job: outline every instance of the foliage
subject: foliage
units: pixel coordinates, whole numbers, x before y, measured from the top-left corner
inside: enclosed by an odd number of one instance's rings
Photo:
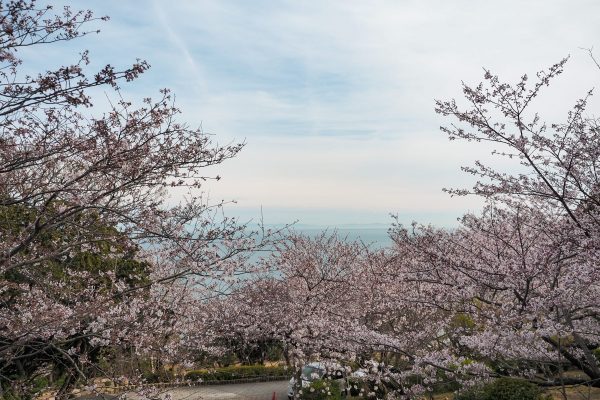
[[[208,361],[218,362],[221,365],[226,366],[229,364],[241,363],[250,365],[255,364],[263,364],[267,361],[281,361],[283,349],[280,341],[272,339],[263,339],[249,340],[249,338],[239,337],[233,335],[229,335],[225,337],[219,338],[215,341],[215,345],[223,348],[227,353],[212,358],[210,354],[200,355],[196,361],[209,365]]]
[[[185,375],[185,379],[193,381],[224,381],[248,378],[261,377],[289,377],[289,370],[283,366],[246,365],[239,366],[232,366],[219,368],[188,371]]]
[[[512,378],[499,378],[488,384],[481,386],[477,386],[461,392],[454,396],[454,400],[542,400],[545,398],[537,385],[526,381]]]
[[[95,297],[114,293],[116,287],[130,288],[149,283],[149,264],[136,259],[137,250],[132,246],[127,247],[127,241],[124,237],[122,242],[119,246],[103,240],[72,249],[68,254],[58,255],[35,264],[26,269],[9,269],[0,274],[0,279],[9,286],[0,296],[0,310],[8,316],[12,309],[20,307],[22,303],[27,301],[28,291],[24,289],[24,285],[30,290],[40,291],[56,305],[64,307],[69,307],[76,304],[93,302]],[[46,389],[43,385],[54,386],[65,382],[72,349],[85,356],[93,365],[78,365],[79,370],[86,375],[92,375],[100,360],[101,347],[85,331],[89,326],[82,321],[80,329],[73,329],[67,337],[62,340],[46,340],[38,335],[21,340],[20,346],[22,351],[17,359],[5,358],[0,370],[2,374],[0,381],[5,390],[10,390],[10,381],[22,381],[30,383],[28,391],[34,393]],[[9,232],[16,226],[30,223],[30,215],[34,213],[22,205],[0,206],[0,232]],[[76,234],[70,229],[47,229],[41,237],[40,245],[52,248],[54,240],[71,241]],[[102,226],[103,222],[93,215],[80,214],[80,218],[90,225],[94,224],[99,232],[110,232],[114,235],[119,234],[114,227]],[[4,348],[16,345],[15,341],[9,336],[0,336],[0,342]],[[130,299],[126,297],[119,297],[114,300],[117,304],[126,305]],[[40,376],[35,373],[43,368],[48,368],[50,376]],[[45,352],[36,354],[36,349],[42,348],[46,347]]]
[[[283,242],[278,243],[274,252],[262,262],[263,269],[274,273],[257,275],[244,286],[234,292],[228,297],[212,303],[211,327],[220,337],[244,343],[250,343],[264,341],[268,343],[280,342],[284,356],[290,364],[300,366],[310,361],[310,356],[318,354],[326,359],[330,353],[333,358],[346,349],[354,347],[354,343],[346,341],[348,334],[358,327],[353,322],[368,311],[363,307],[364,293],[356,290],[365,268],[362,247],[359,243],[347,242],[335,233],[324,233],[314,238],[291,231]]]
[[[144,98],[139,104],[126,100],[119,91],[119,85],[133,81],[150,67],[143,59],[122,70],[109,64],[98,71],[89,71],[89,52],[82,52],[76,62],[33,74],[28,60],[20,58],[23,48],[39,49],[98,31],[94,26],[108,17],[95,18],[91,11],[37,5],[35,0],[0,1],[0,170],[0,376],[0,389],[21,398],[30,398],[38,389],[41,376],[59,387],[56,398],[67,398],[75,383],[87,384],[90,377],[109,371],[99,371],[101,352],[107,347],[139,353],[157,360],[184,359],[190,351],[206,346],[213,340],[201,327],[207,299],[234,287],[238,277],[254,270],[246,261],[247,252],[264,244],[264,240],[222,213],[223,203],[210,204],[201,193],[208,180],[219,179],[202,173],[206,167],[217,165],[237,155],[244,143],[214,144],[210,136],[177,120],[179,113],[168,90],[161,90],[158,99]],[[103,86],[111,100],[102,106],[105,112],[97,114],[91,89]],[[169,198],[171,189],[188,191],[179,202]],[[130,370],[128,379],[135,380],[140,371]]]

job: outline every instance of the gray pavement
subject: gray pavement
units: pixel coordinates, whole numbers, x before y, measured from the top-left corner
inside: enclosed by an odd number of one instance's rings
[[[173,400],[195,400],[206,399],[217,400],[226,399],[239,400],[243,399],[248,400],[271,400],[274,392],[277,400],[287,400],[287,381],[273,381],[271,382],[232,384],[200,387],[174,388],[170,390]]]
[[[205,386],[185,387],[163,389],[161,399],[166,393],[170,393],[173,400],[272,400],[274,392],[277,400],[287,400],[287,380],[285,381],[278,381],[251,383],[230,384]],[[87,400],[114,399],[117,397],[109,396],[79,397],[80,400]],[[127,398],[133,400],[139,397],[134,394],[128,394]]]

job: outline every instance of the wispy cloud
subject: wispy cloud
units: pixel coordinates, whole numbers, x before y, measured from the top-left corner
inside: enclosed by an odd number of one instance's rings
[[[128,2],[109,0],[90,2],[90,7],[112,16],[99,39],[88,46],[103,58],[131,59],[133,55],[148,58],[154,69],[128,90],[133,94],[152,92],[161,87],[172,87],[186,119],[193,125],[201,124],[220,141],[245,138],[249,144],[239,157],[218,169],[224,180],[210,190],[216,197],[237,198],[241,207],[290,210],[289,220],[298,209],[313,210],[324,222],[329,214],[332,220],[343,222],[343,218],[373,222],[374,216],[395,212],[420,215],[429,211],[432,220],[448,219],[466,209],[479,207],[476,199],[451,199],[440,191],[442,186],[468,186],[473,182],[458,169],[474,159],[489,159],[489,148],[451,144],[437,129],[444,121],[433,112],[433,98],[460,97],[459,81],[478,83],[486,67],[511,80],[526,72],[532,74],[569,54],[573,54],[564,75],[548,91],[548,95],[535,104],[545,116],[560,120],[578,96],[599,82],[600,74],[579,46],[591,47],[600,35],[598,20],[600,1],[505,1],[501,2],[447,1],[322,1],[316,2],[207,0],[200,2],[155,0]],[[316,212],[318,208],[340,212]]]
[[[172,43],[178,49],[189,68],[191,73],[188,77],[190,84],[196,86],[196,90],[200,92],[205,92],[207,87],[204,81],[204,73],[200,65],[196,62],[195,57],[200,55],[193,55],[189,50],[185,40],[171,27],[177,23],[169,20],[163,9],[164,3],[159,0],[153,0],[153,9],[162,29],[163,29],[166,34],[168,42]]]

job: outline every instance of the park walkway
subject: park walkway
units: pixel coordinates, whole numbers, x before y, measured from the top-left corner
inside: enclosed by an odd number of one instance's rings
[[[287,400],[287,380],[285,381],[279,381],[215,385],[170,388],[165,389],[165,393],[170,393],[173,400],[271,400],[274,392],[278,400]],[[116,399],[116,396],[101,396],[87,397],[80,397],[81,400],[87,400]],[[134,400],[139,397],[131,394],[128,399]]]
[[[255,400],[271,400],[274,392],[278,400],[287,400],[287,381],[272,381],[270,382],[232,384],[197,387],[175,388],[169,390],[172,396],[173,400],[192,400],[209,399],[213,400],[228,399],[236,400],[240,399]]]

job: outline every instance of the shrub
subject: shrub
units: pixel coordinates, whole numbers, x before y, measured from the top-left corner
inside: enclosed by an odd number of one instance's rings
[[[249,366],[232,366],[208,370],[208,369],[190,371],[186,373],[185,378],[186,380],[195,381],[224,381],[249,378],[262,377],[285,377],[289,375],[285,367],[281,366],[275,366],[251,365]]]
[[[523,380],[511,378],[499,378],[488,384],[469,389],[456,395],[453,399],[458,400],[542,400],[543,396],[538,386],[532,383]]]
[[[146,383],[152,383],[169,382],[174,381],[175,377],[172,371],[162,370],[164,369],[159,369],[155,372],[146,371],[142,373],[143,378]]]
[[[302,393],[300,398],[304,400],[338,400],[342,399],[341,389],[340,388],[338,382],[329,380],[316,380],[311,382],[310,386],[302,389]]]
[[[454,400],[487,400],[486,394],[483,386],[477,386],[479,387],[474,387],[460,392],[454,396]]]

